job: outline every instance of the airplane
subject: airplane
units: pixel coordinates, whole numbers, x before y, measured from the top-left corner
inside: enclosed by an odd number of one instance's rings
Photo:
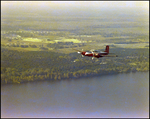
[[[78,51],[78,53],[82,55],[83,58],[85,56],[92,57],[92,59],[96,58],[107,57],[118,57],[118,55],[107,55],[110,54],[115,54],[113,53],[109,53],[109,45],[106,45],[105,51],[92,50],[90,51],[81,51],[76,49],[72,49]]]

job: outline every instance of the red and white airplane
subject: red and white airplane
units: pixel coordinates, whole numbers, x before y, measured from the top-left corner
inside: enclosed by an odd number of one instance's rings
[[[84,57],[85,56],[92,57],[92,59],[96,58],[107,57],[119,57],[116,55],[109,55],[107,54],[112,54],[114,53],[109,53],[109,45],[106,45],[106,47],[105,51],[99,51],[95,50],[87,51],[82,51],[75,49],[74,50],[78,51],[78,53],[82,55]]]

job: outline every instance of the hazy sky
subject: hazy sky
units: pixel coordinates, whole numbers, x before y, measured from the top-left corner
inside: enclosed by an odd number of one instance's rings
[[[96,17],[102,15],[104,16],[108,14],[108,16],[113,14],[113,16],[119,14],[123,15],[128,14],[132,15],[144,13],[145,14],[148,16],[149,14],[149,1],[1,1],[1,12],[2,16],[5,14],[14,15],[14,14],[18,15],[24,13],[31,13],[43,15],[46,14],[44,15],[67,16],[72,16],[93,17],[91,16]]]
[[[149,1],[1,1],[1,6],[2,8],[6,7],[19,6],[27,6],[31,7],[32,5],[32,7],[36,6],[45,7],[49,6],[54,7],[64,7],[68,6],[75,7],[75,6],[82,7],[90,7],[88,6],[93,7],[120,7],[118,8],[123,7],[134,7],[141,8],[149,10]]]

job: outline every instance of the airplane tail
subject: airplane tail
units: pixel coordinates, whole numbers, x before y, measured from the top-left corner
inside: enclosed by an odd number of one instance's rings
[[[106,48],[104,52],[110,53],[109,52],[109,45],[106,45]]]

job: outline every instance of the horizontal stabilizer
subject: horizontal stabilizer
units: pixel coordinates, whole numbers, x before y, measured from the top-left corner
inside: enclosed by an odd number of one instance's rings
[[[102,55],[100,56],[107,57],[118,57],[118,55]]]
[[[108,53],[111,54],[116,54],[114,53]]]

